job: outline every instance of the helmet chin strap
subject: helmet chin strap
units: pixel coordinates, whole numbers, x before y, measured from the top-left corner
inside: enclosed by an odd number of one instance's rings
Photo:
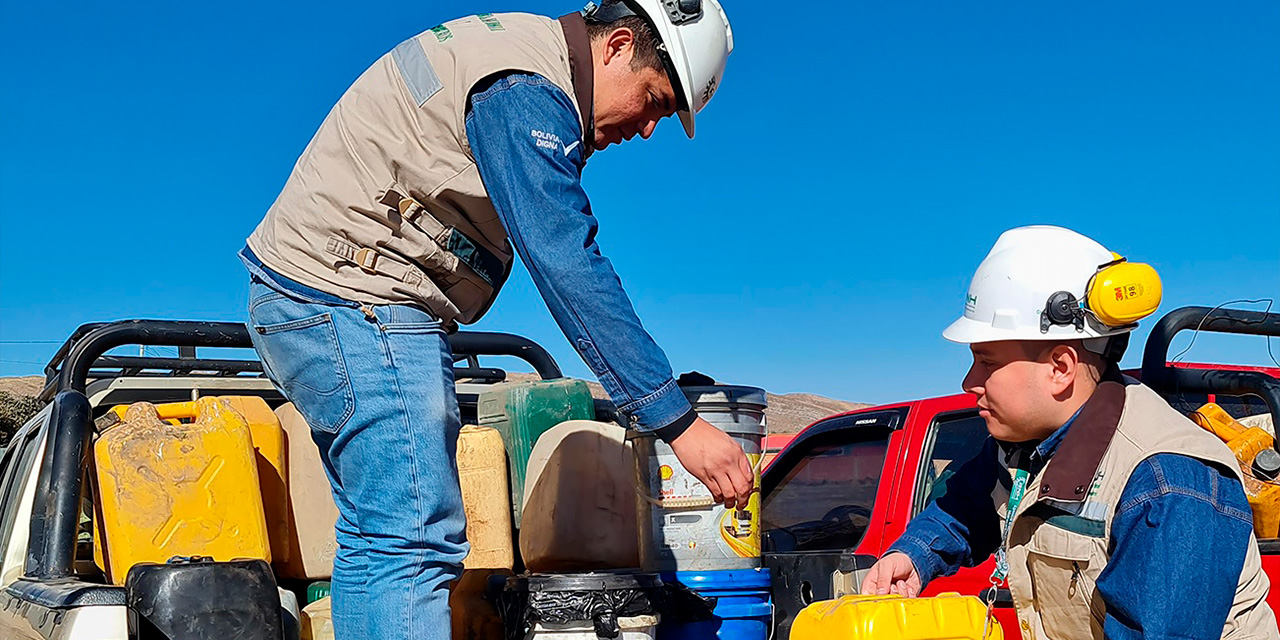
[[[1084,348],[1089,351],[1103,357],[1107,364],[1118,363],[1127,349],[1131,334],[1128,332],[1097,338],[1090,338],[1082,340]]]
[[[1106,355],[1113,337],[1101,337],[1099,338],[1089,338],[1082,340],[1084,348],[1089,351],[1098,355]]]

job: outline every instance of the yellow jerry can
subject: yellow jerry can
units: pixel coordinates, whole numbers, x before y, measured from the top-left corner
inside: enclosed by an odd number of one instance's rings
[[[223,400],[244,418],[248,424],[255,453],[273,563],[277,564],[289,561],[291,533],[288,516],[288,473],[285,435],[279,419],[265,400],[257,396],[221,396]],[[195,417],[194,405],[192,407],[191,419]],[[196,403],[180,403],[192,406]]]
[[[278,418],[263,398],[256,396],[218,396],[247,421],[256,455],[256,460],[267,523],[273,563],[278,564],[287,562],[292,554],[290,541],[293,537],[288,518],[288,473],[285,434]],[[181,402],[155,405],[159,419],[170,425],[179,425],[197,418],[197,402]],[[109,427],[123,421],[128,405],[118,405],[109,409],[107,421],[99,420],[100,424]],[[99,527],[94,522],[94,563],[105,572]]]
[[[1253,513],[1255,533],[1259,539],[1280,537],[1280,484],[1256,477],[1253,472],[1252,465],[1260,452],[1274,448],[1274,436],[1259,427],[1249,427],[1240,422],[1215,403],[1207,403],[1191,414],[1191,419],[1198,425],[1214,434],[1224,441],[1238,460],[1244,476],[1244,489]]]
[[[202,398],[194,403],[194,422],[173,425],[165,423],[154,405],[138,402],[127,409],[122,421],[102,435],[94,445],[94,470],[97,481],[96,519],[105,542],[94,547],[102,550],[103,568],[111,582],[122,585],[130,567],[139,562],[164,562],[176,556],[206,556],[221,561],[242,558],[272,559],[255,451],[248,423],[221,398]]]
[[[467,521],[467,538],[471,546],[470,552],[464,561],[464,569],[511,569],[514,564],[514,549],[512,525],[512,513],[509,502],[510,491],[507,479],[506,450],[500,432],[492,428],[469,425],[462,428],[458,442],[456,457],[463,502]]]
[[[1243,484],[1247,498],[1253,513],[1255,535],[1259,539],[1280,537],[1280,484],[1260,480],[1246,473]]]
[[[1260,451],[1274,447],[1274,438],[1260,427],[1248,427],[1237,420],[1215,403],[1207,403],[1191,414],[1191,419],[1198,425],[1216,435],[1227,444],[1244,468],[1248,469]]]
[[[792,640],[913,640],[981,640],[986,629],[986,640],[1003,640],[1003,632],[999,623],[994,619],[986,626],[986,607],[978,598],[950,592],[935,597],[907,598],[896,595],[853,595],[812,604],[801,611],[792,625],[790,636]]]

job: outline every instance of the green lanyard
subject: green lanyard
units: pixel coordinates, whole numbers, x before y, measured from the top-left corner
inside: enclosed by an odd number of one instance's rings
[[[1000,545],[996,553],[996,566],[992,576],[993,585],[1003,581],[1007,578],[1009,568],[1006,549],[1007,541],[1011,532],[1015,514],[1025,495],[1030,473],[1026,469],[1016,468],[1014,473]]]

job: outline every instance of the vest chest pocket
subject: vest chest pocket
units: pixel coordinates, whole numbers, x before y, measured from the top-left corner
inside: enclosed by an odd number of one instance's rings
[[[1105,564],[1105,551],[1103,539],[1068,531],[1048,523],[1041,523],[1026,544],[1027,566],[1031,579],[1036,609],[1042,618],[1044,627],[1053,637],[1072,638],[1102,638],[1102,623],[1106,608],[1096,588],[1096,577]]]

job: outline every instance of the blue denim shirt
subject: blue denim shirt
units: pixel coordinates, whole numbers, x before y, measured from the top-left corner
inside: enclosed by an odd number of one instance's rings
[[[571,98],[547,79],[537,75],[511,74],[496,81],[472,98],[466,121],[467,139],[488,194],[512,242],[558,325],[621,411],[629,415],[638,430],[655,432],[670,441],[694,420],[693,410],[674,380],[668,359],[640,322],[617,274],[596,243],[597,222],[580,179],[585,162],[582,125]]]
[[[1107,609],[1103,628],[1107,638],[1220,638],[1233,600],[1252,532],[1252,514],[1240,482],[1233,474],[1190,457],[1160,453],[1141,462],[1128,480],[1113,520],[1108,563],[1096,585]],[[889,550],[905,553],[912,561],[925,585],[937,576],[954,574],[961,566],[971,567],[983,563],[1000,546],[1000,521],[990,497],[996,482],[1009,479],[997,456],[1003,455],[1002,447],[990,437],[981,452],[947,480],[946,493],[917,516]],[[1070,421],[1032,449],[1029,471],[1037,475],[1053,456],[1071,425]]]

